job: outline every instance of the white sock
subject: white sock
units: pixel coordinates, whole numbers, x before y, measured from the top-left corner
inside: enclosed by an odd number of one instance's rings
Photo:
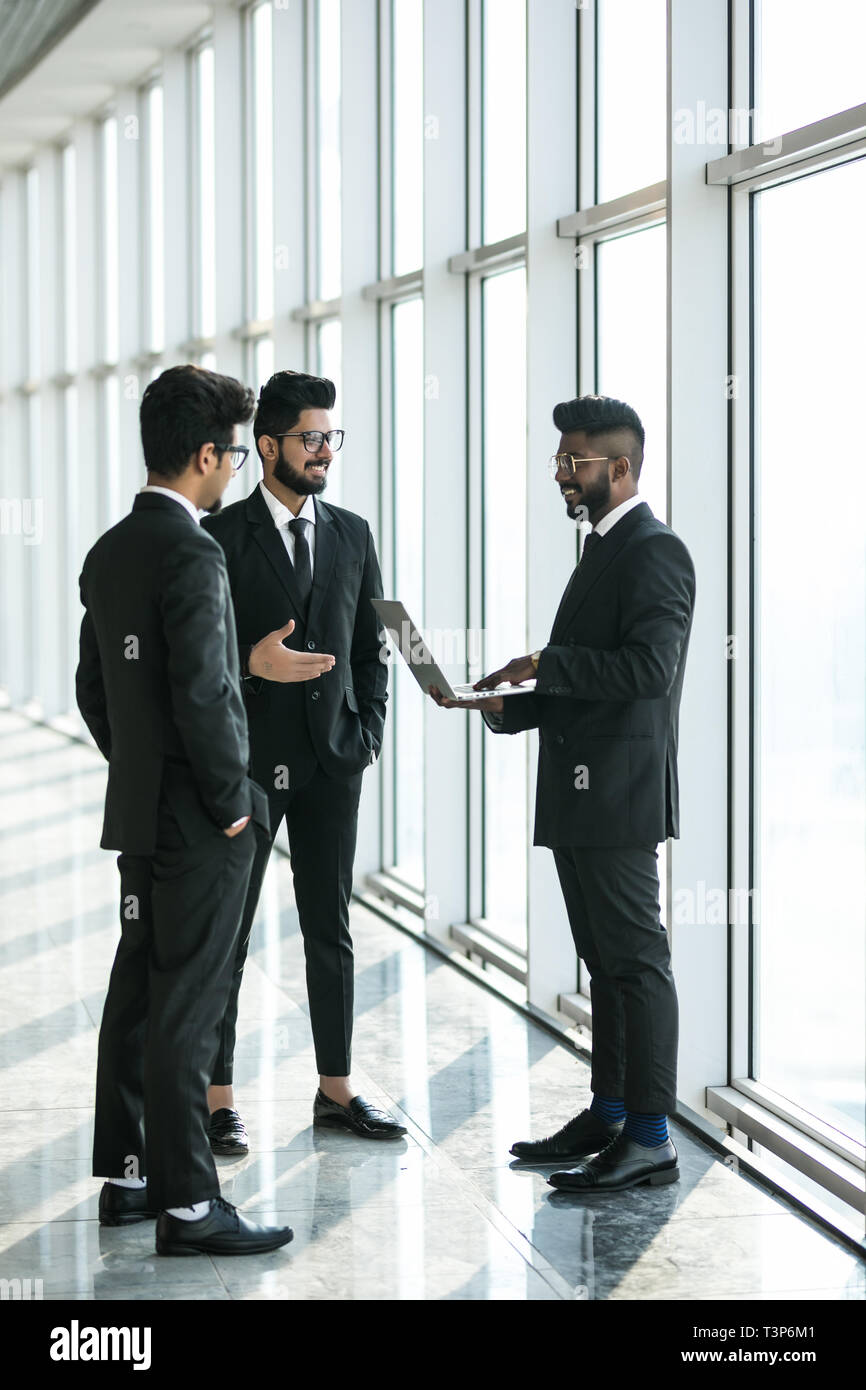
[[[113,1185],[130,1189],[142,1189],[146,1187],[146,1179],[142,1178],[115,1178],[111,1177],[106,1180]]]
[[[168,1214],[179,1219],[187,1221],[195,1221],[201,1219],[209,1212],[211,1204],[210,1199],[181,1208],[170,1208],[166,1209]]]

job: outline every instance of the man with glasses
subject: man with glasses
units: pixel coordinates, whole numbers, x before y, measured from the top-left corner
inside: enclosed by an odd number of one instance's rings
[[[249,496],[203,523],[224,549],[233,595],[251,747],[251,773],[269,794],[271,838],[259,846],[250,878],[232,984],[209,1094],[211,1145],[219,1155],[248,1153],[248,1137],[233,1096],[233,1061],[239,993],[252,924],[274,837],[283,818],[288,832],[295,898],[304,945],[309,1006],[318,1077],[313,1113],[314,1125],[341,1129],[367,1139],[391,1140],[407,1132],[394,1118],[357,1095],[351,1079],[354,973],[349,907],[363,770],[377,759],[383,737],[387,688],[377,617],[370,600],[382,596],[381,574],[369,525],[361,516],[321,501],[333,455],[342,447],[344,431],[331,427],[336,388],[327,378],[280,370],[262,387],[253,429],[264,477]],[[309,684],[292,684],[286,673],[297,653],[325,655],[329,668]]]
[[[121,935],[110,978],[99,1034],[93,1172],[106,1180],[99,1199],[100,1224],[115,1227],[155,1218],[158,1255],[247,1254],[269,1251],[292,1240],[292,1229],[253,1224],[222,1198],[206,1129],[207,1092],[220,1022],[228,999],[242,909],[255,848],[254,824],[267,840],[268,810],[263,790],[248,778],[249,748],[228,579],[221,549],[199,526],[198,511],[217,512],[235,462],[247,452],[234,441],[236,426],[252,416],[253,395],[236,380],[191,366],[176,366],[162,373],[144,392],[139,416],[147,480],[128,515],[101,537],[85,558],[80,587],[84,609],[76,683],[78,707],[109,767],[101,847],[119,850]]]
[[[548,644],[538,652],[514,659],[476,684],[476,690],[537,679],[534,693],[512,698],[493,696],[479,703],[493,732],[508,733],[538,727],[540,742],[534,843],[552,848],[576,949],[592,977],[592,1104],[548,1138],[514,1143],[511,1154],[542,1165],[582,1159],[575,1168],[552,1173],[548,1181],[555,1187],[583,1195],[678,1179],[677,1152],[668,1134],[667,1117],[676,1107],[678,1009],[667,935],[659,919],[657,843],[679,833],[677,766],[678,715],[695,594],[694,566],[683,542],[652,514],[637,492],[644,442],[643,426],[633,408],[613,398],[587,396],[557,405],[552,416],[562,438],[550,467],[571,521],[589,520],[593,528],[559,605]],[[467,708],[434,691],[440,706]]]

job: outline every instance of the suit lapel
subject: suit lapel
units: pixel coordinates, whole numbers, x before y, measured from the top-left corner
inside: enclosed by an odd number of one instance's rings
[[[283,540],[274,524],[272,516],[257,486],[247,500],[246,507],[247,520],[253,529],[256,541],[267,558],[292,603],[297,621],[304,621],[304,611],[290,559]]]
[[[338,546],[337,528],[328,508],[314,499],[316,517],[315,552],[313,570],[313,585],[311,593],[307,626],[312,630],[318,617],[331,580]]]
[[[626,544],[641,520],[650,514],[646,503],[641,503],[625,515],[613,528],[609,535],[603,538],[603,542],[592,548],[584,561],[574,571],[559,606],[551,633],[551,643],[555,644],[558,638],[580,608],[599,579]]]

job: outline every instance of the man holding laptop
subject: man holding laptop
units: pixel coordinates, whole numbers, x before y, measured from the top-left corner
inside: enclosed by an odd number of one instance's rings
[[[695,595],[694,567],[685,545],[638,497],[637,486],[643,456],[644,430],[632,408],[612,398],[585,396],[555,406],[552,418],[562,437],[550,467],[572,521],[587,516],[593,527],[559,607],[547,647],[515,659],[474,685],[482,699],[451,699],[434,680],[428,688],[440,707],[479,707],[493,732],[511,734],[537,726],[540,744],[534,843],[552,848],[577,952],[590,972],[593,1015],[592,1104],[549,1138],[514,1143],[512,1154],[537,1163],[578,1162],[547,1179],[553,1187],[584,1194],[678,1180],[677,1152],[668,1134],[667,1117],[676,1107],[678,1008],[667,934],[659,919],[657,843],[679,832],[677,768],[678,715]],[[504,681],[521,688],[534,679],[534,692],[506,701],[501,694],[482,696]]]

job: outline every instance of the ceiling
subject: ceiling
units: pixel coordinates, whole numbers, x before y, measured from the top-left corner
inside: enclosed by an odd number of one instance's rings
[[[40,144],[59,140],[77,118],[98,112],[117,90],[143,80],[157,66],[164,52],[184,43],[210,20],[215,5],[204,0],[79,0],[0,0],[0,169],[26,165]]]

